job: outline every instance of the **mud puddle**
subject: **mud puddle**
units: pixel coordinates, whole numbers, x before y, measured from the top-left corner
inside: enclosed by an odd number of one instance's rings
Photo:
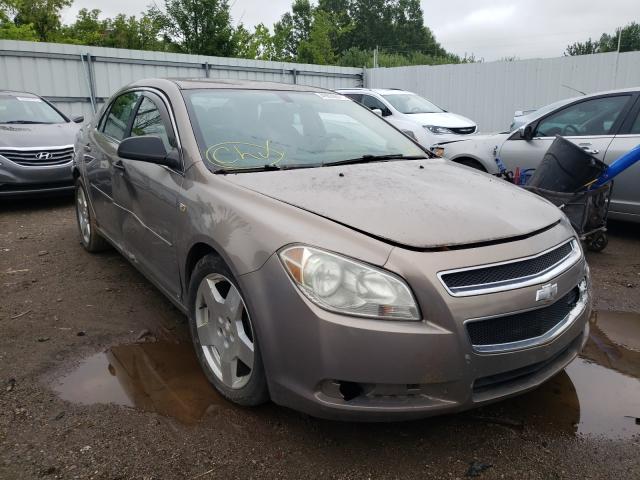
[[[640,435],[640,313],[595,312],[590,322],[590,337],[581,355],[562,372],[534,391],[529,393],[482,409],[483,413],[495,419],[497,424],[506,419],[539,431],[594,436],[615,439],[627,439]]]
[[[640,433],[640,314],[630,313],[597,312],[591,320],[590,338],[582,354],[561,373],[533,392],[489,406],[468,414],[502,421],[507,419],[542,432],[598,436],[616,439],[630,438]],[[63,399],[80,404],[113,403],[173,417],[186,424],[196,423],[208,410],[233,408],[232,404],[221,397],[213,388],[202,373],[190,343],[161,342],[115,346],[106,352],[87,358],[77,369],[54,384],[53,388]]]
[[[78,404],[111,403],[172,417],[187,425],[197,423],[205,414],[213,409],[232,408],[230,404],[217,393],[202,373],[190,343],[178,343],[158,342],[115,346],[105,352],[94,355],[84,360],[77,369],[62,378],[52,386],[62,399]]]

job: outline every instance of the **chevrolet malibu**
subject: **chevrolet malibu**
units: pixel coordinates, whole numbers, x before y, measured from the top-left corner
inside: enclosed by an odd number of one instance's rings
[[[78,138],[74,168],[77,217],[82,244],[91,253],[113,245],[188,317],[194,348],[204,373],[223,397],[242,405],[257,405],[270,399],[276,403],[325,418],[376,420],[415,418],[467,409],[533,389],[563,369],[577,355],[587,339],[590,310],[589,273],[579,241],[561,211],[537,197],[490,176],[432,156],[377,115],[338,94],[316,88],[281,84],[159,79],[140,81],[120,90]]]

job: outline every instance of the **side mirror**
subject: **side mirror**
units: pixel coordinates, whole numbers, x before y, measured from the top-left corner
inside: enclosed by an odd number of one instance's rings
[[[520,126],[519,131],[520,135],[522,139],[529,141],[529,140],[533,139],[533,129],[531,125]]]
[[[79,124],[84,122],[84,116],[74,116],[71,120],[73,121],[71,122],[77,123]]]
[[[118,156],[125,159],[140,161],[165,166],[176,169],[181,168],[180,160],[174,152],[167,152],[163,141],[158,136],[141,136],[137,137],[130,137],[123,140],[120,144],[117,151]]]
[[[379,116],[383,116],[383,111],[381,109],[377,108],[373,108],[372,111],[373,112]]]

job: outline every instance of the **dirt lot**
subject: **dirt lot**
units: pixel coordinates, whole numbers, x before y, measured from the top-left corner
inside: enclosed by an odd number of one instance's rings
[[[234,407],[217,396],[204,380],[188,345],[184,320],[174,307],[120,256],[113,252],[93,256],[84,252],[80,246],[70,199],[0,203],[0,479],[42,478],[153,479],[190,478],[460,478],[476,474],[485,479],[640,478],[640,287],[640,227],[624,224],[612,224],[610,247],[603,253],[590,255],[598,314],[593,318],[592,338],[581,359],[535,392],[482,409],[452,416],[405,423],[379,424],[335,423],[314,419],[271,404],[253,410]]]

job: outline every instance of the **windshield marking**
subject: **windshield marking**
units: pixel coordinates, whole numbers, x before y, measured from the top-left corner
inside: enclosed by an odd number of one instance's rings
[[[232,166],[248,158],[262,162],[268,165],[276,165],[282,161],[286,156],[286,152],[277,150],[271,146],[271,141],[267,139],[264,145],[256,144],[245,142],[223,142],[212,146],[207,150],[206,155],[208,161],[217,165],[224,167]]]

